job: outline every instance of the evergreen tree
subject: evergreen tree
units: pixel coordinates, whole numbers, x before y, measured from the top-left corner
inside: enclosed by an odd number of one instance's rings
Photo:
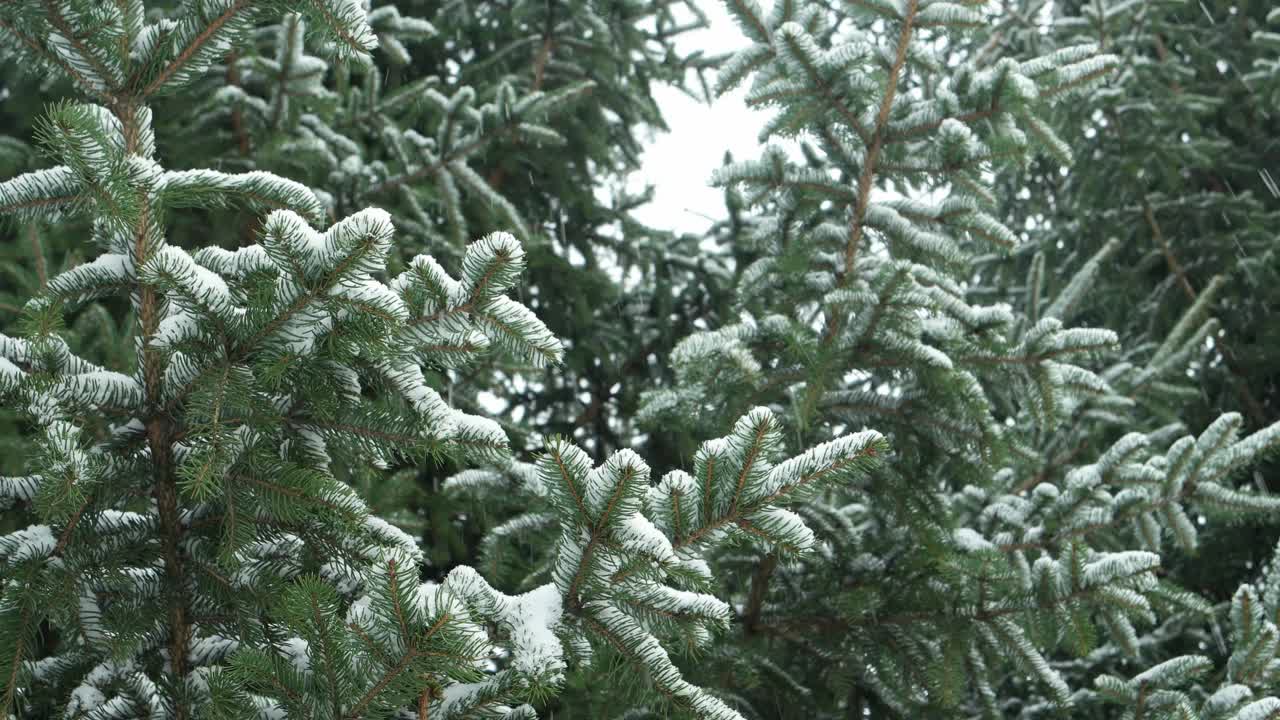
[[[750,45],[727,59],[676,53],[672,38],[704,21],[695,4],[632,0],[377,5],[345,0],[156,3],[47,0],[0,7],[9,84],[70,97],[5,119],[9,132],[35,138],[52,167],[20,139],[0,144],[0,210],[11,218],[10,266],[0,358],[6,456],[0,483],[0,717],[155,718],[778,717],[1279,717],[1280,560],[1230,569],[1231,588],[1187,587],[1189,558],[1228,522],[1275,513],[1280,501],[1238,480],[1280,437],[1240,392],[1252,433],[1221,392],[1196,413],[1181,411],[1230,339],[1259,325],[1210,317],[1228,282],[1191,279],[1236,267],[1219,249],[1116,293],[1107,266],[1126,251],[1111,205],[1147,191],[1134,182],[1105,200],[1089,196],[1124,174],[1189,112],[1217,106],[1166,81],[1165,116],[1111,164],[1062,174],[1084,122],[1152,92],[1145,49],[1192,53],[1193,22],[1163,5],[1074,3],[1009,7],[931,0],[729,3]],[[720,92],[750,80],[749,103],[775,108],[762,157],[722,168],[729,218],[712,231],[715,248],[638,224],[628,214],[642,198],[599,196],[638,160],[638,133],[663,124],[648,88],[713,65]],[[1223,206],[1224,222],[1248,217],[1239,268],[1246,273],[1269,258],[1266,205],[1248,195]],[[1262,109],[1278,89],[1265,50],[1241,81]],[[1254,7],[1235,28],[1271,48]],[[1149,293],[1136,314],[1102,304]],[[1174,284],[1193,284],[1185,306],[1166,301]],[[440,493],[414,498],[451,472]],[[1189,251],[1161,241],[1161,258]]]
[[[1054,162],[1040,163],[1006,179],[1013,184],[1028,184],[1033,192],[1026,202],[1009,203],[1007,211],[1021,225],[1035,225],[1035,239],[1050,260],[1076,268],[1113,239],[1120,241],[1101,275],[1106,301],[1090,302],[1087,310],[1127,337],[1133,346],[1146,341],[1158,346],[1185,310],[1207,292],[1207,308],[1220,308],[1219,360],[1198,369],[1203,396],[1187,395],[1176,409],[1204,418],[1223,408],[1240,408],[1252,427],[1261,427],[1276,416],[1274,367],[1269,354],[1268,324],[1260,317],[1275,279],[1274,242],[1280,191],[1271,178],[1277,157],[1276,80],[1274,72],[1280,16],[1269,3],[1145,4],[1056,2],[1042,32],[1010,27],[998,37],[997,46],[1045,48],[1093,39],[1126,59],[1124,70],[1111,77],[1089,103],[1062,108],[1061,123],[1082,133],[1075,145],[1080,162],[1067,173]],[[1138,307],[1143,312],[1117,312]]]
[[[1276,225],[1280,220],[1280,194],[1270,182],[1277,156],[1276,77],[1271,69],[1278,54],[1275,33],[1280,16],[1269,3],[1140,4],[1056,3],[1052,15],[1043,12],[1045,33],[1010,27],[1001,32],[998,47],[1043,47],[1101,38],[1113,51],[1129,58],[1124,71],[1109,78],[1090,103],[1062,108],[1061,123],[1080,130],[1075,152],[1083,161],[1066,171],[1050,160],[1003,178],[1011,186],[1029,186],[1030,197],[1006,205],[1011,225],[1030,228],[1026,253],[989,263],[982,271],[993,285],[1018,285],[1038,250],[1049,264],[1076,269],[1107,247],[1094,290],[1079,309],[1092,322],[1117,329],[1134,365],[1148,361],[1189,310],[1216,317],[1222,326],[1202,341],[1213,348],[1188,368],[1195,380],[1182,379],[1180,393],[1135,397],[1159,417],[1202,427],[1223,411],[1240,410],[1248,428],[1260,429],[1278,416],[1273,327],[1268,320],[1276,279]],[[1189,559],[1177,568],[1188,585],[1223,603],[1266,562],[1278,532],[1273,523],[1208,528],[1204,540],[1208,564]],[[1240,480],[1274,488],[1277,469],[1273,461]]]
[[[1268,4],[1187,4],[1061,3],[1050,9],[1027,3],[1020,14],[1040,20],[1033,24],[1004,23],[985,41],[989,52],[1045,49],[1091,37],[1126,58],[1123,71],[1110,77],[1089,102],[1060,108],[1060,122],[1083,133],[1075,143],[1079,162],[1066,169],[1050,158],[1000,178],[1011,191],[1026,185],[1030,190],[1004,207],[1012,225],[1027,228],[1025,252],[984,262],[979,270],[986,283],[1015,293],[1033,264],[1085,269],[1095,278],[1093,290],[1078,302],[1077,315],[1118,330],[1126,353],[1116,371],[1129,387],[1124,394],[1142,407],[1149,427],[1172,422],[1203,428],[1223,412],[1240,409],[1243,428],[1262,428],[1275,419],[1274,360],[1265,320],[1274,271],[1276,198],[1270,189],[1268,165],[1274,160],[1275,75],[1266,71],[1276,56],[1276,43],[1267,31],[1280,18]],[[1258,572],[1272,557],[1277,535],[1273,514],[1245,517],[1232,513],[1197,525],[1196,551],[1167,558],[1165,577],[1197,592],[1220,611],[1240,596],[1236,588],[1258,582]],[[1182,623],[1144,638],[1144,656],[1155,660],[1198,654],[1219,672],[1188,679],[1193,696],[1209,696],[1234,659],[1223,632],[1204,633],[1193,624]],[[1138,674],[1123,658],[1099,654],[1073,669],[1083,677]],[[1081,428],[1073,440],[1053,449],[1062,457],[1092,437],[1113,439],[1134,428],[1132,414],[1125,425],[1114,421],[1109,429]],[[1274,488],[1274,460],[1236,477],[1232,484],[1240,488]],[[1171,366],[1172,337],[1186,338],[1189,353]],[[1062,278],[1044,274],[1046,287],[1061,287]],[[1132,369],[1154,367],[1164,372],[1135,374]]]
[[[629,213],[644,198],[600,192],[637,164],[641,134],[663,122],[649,93],[652,82],[681,83],[706,60],[674,51],[674,39],[703,22],[682,3],[515,3],[509,11],[462,4],[378,6],[369,13],[375,64],[332,54],[313,17],[288,12],[256,14],[241,41],[212,54],[179,93],[156,93],[155,132],[167,167],[271,172],[317,189],[331,221],[372,204],[388,209],[401,236],[387,262],[393,272],[424,250],[447,264],[461,261],[465,238],[498,227],[513,230],[525,248],[528,269],[518,293],[562,341],[565,353],[554,370],[497,348],[478,347],[482,334],[456,344],[446,363],[426,369],[427,380],[447,389],[452,405],[468,411],[494,414],[519,450],[537,450],[541,433],[572,434],[599,456],[627,445],[626,423],[647,375],[700,314],[720,279],[691,260],[698,241],[643,227]],[[423,540],[439,576],[453,563],[472,559],[467,537],[476,529],[459,527],[453,502],[432,492],[453,469],[449,462],[402,468],[392,480],[356,467],[344,479],[360,487],[378,512]],[[4,247],[13,292],[0,288],[0,302],[14,310],[39,289],[41,279],[84,262],[83,226],[73,222],[51,227],[22,223],[19,240]],[[24,146],[46,95],[75,91],[62,73],[30,74],[23,43],[13,44],[6,67],[13,172],[41,167],[38,153]],[[169,231],[175,244],[233,248],[253,242],[262,214],[225,205],[192,208],[170,219]],[[133,350],[121,305],[91,304],[66,318],[78,349],[99,362],[122,362]],[[0,330],[18,332],[13,311],[0,321]],[[15,462],[0,471],[20,472],[22,452],[14,451]],[[148,10],[173,16],[181,7]]]
[[[41,126],[40,139],[59,164],[0,184],[0,208],[24,222],[87,216],[99,256],[53,277],[25,307],[25,338],[0,337],[1,392],[31,420],[38,437],[27,474],[2,480],[3,498],[32,523],[0,538],[5,569],[0,634],[6,649],[0,694],[4,716],[169,717],[417,717],[520,716],[563,681],[567,643],[576,662],[589,660],[592,640],[612,644],[646,668],[663,693],[704,717],[734,717],[719,700],[682,680],[649,624],[641,624],[623,602],[671,617],[696,639],[726,620],[727,606],[711,596],[677,588],[703,579],[696,553],[730,523],[770,530],[782,544],[799,542],[805,529],[775,503],[859,471],[880,445],[874,432],[851,435],[777,465],[749,462],[742,434],[771,428],[767,410],[749,414],[737,434],[707,449],[755,470],[747,484],[707,475],[705,488],[734,499],[676,549],[648,518],[672,512],[659,498],[683,492],[693,481],[678,472],[651,490],[646,464],[625,450],[598,468],[568,441],[551,439],[538,468],[562,526],[553,581],[519,597],[497,592],[467,567],[455,569],[441,585],[419,582],[420,551],[412,538],[373,515],[337,471],[350,466],[385,467],[434,455],[491,463],[506,457],[507,437],[494,422],[455,410],[426,382],[423,367],[449,367],[460,344],[500,347],[535,365],[560,359],[560,344],[528,308],[505,295],[525,266],[525,252],[512,234],[494,233],[466,247],[456,280],[431,256],[417,255],[393,278],[386,270],[395,231],[388,211],[365,208],[332,223],[333,196],[265,171],[169,170],[158,162],[150,98],[183,90],[254,29],[264,12],[243,4],[185,6],[174,19],[149,17],[139,2],[110,6],[71,2],[14,10],[3,27],[33,61],[66,74],[92,101],[55,104]],[[128,298],[135,354],[120,372],[81,358],[60,335],[63,312],[109,298]],[[260,243],[187,251],[171,240],[168,221],[194,209],[228,204],[269,213],[253,234]],[[335,58],[360,61],[377,40],[360,6],[343,2],[269,11],[307,10]]]
[[[1162,578],[1164,562],[1196,549],[1200,522],[1276,511],[1276,500],[1235,486],[1232,478],[1280,441],[1280,425],[1237,440],[1242,417],[1228,413],[1195,431],[1157,410],[1187,393],[1182,374],[1217,328],[1202,304],[1186,309],[1141,366],[1119,352],[1114,331],[1074,325],[1113,244],[1058,281],[1042,255],[1025,268],[1017,292],[980,274],[996,257],[1029,257],[1023,238],[999,220],[1002,200],[989,186],[1012,162],[1037,152],[1069,162],[1072,150],[1045,119],[1062,98],[1083,96],[1125,61],[1090,44],[1053,47],[1042,57],[1006,58],[975,42],[972,29],[993,20],[973,6],[908,2],[857,3],[853,12],[830,10],[820,3],[777,3],[768,15],[751,3],[729,2],[752,44],[723,65],[717,86],[724,90],[754,75],[748,102],[778,108],[762,135],[780,140],[757,161],[728,164],[715,179],[729,188],[730,221],[720,233],[735,269],[736,314],[675,347],[672,384],[649,392],[641,416],[657,434],[674,431],[696,437],[754,404],[774,406],[794,447],[866,424],[885,431],[894,452],[865,483],[830,494],[801,511],[816,531],[821,553],[729,552],[714,558],[738,603],[739,639],[714,649],[705,676],[754,717],[1046,716],[1068,705],[1103,714],[1102,696],[1128,704],[1132,713],[1173,712],[1176,702],[1146,700],[1147,687],[1177,687],[1204,659],[1179,660],[1134,681],[1127,696],[1101,679],[1099,666],[1146,669],[1168,656],[1152,639],[1189,633],[1213,611],[1209,602]],[[1197,694],[1192,717],[1266,717],[1273,680],[1261,671],[1205,707]],[[486,568],[535,579],[544,567],[501,548],[515,537],[539,547],[537,512],[516,517],[494,535]],[[1275,649],[1263,643],[1248,650],[1259,668],[1274,662]]]
[[[209,99],[197,114],[173,113],[172,142],[208,150],[181,157],[183,164],[270,170],[330,192],[337,217],[372,203],[388,209],[412,249],[403,259],[424,248],[441,257],[457,259],[473,228],[509,227],[530,254],[525,299],[566,343],[566,363],[553,373],[516,363],[476,363],[472,347],[459,347],[452,367],[465,369],[453,382],[454,401],[476,412],[478,390],[497,396],[507,428],[526,446],[526,417],[542,418],[534,432],[574,433],[591,424],[582,440],[616,450],[626,442],[605,412],[581,413],[579,398],[585,385],[594,407],[611,401],[609,389],[651,367],[632,353],[633,337],[649,338],[650,353],[665,353],[694,318],[671,324],[664,307],[683,308],[674,298],[696,270],[683,262],[695,249],[694,241],[643,227],[629,213],[644,197],[601,197],[599,190],[639,164],[639,133],[663,126],[648,86],[657,80],[684,84],[686,71],[699,68],[701,60],[674,52],[674,39],[700,22],[679,22],[674,11],[685,3],[620,2],[520,2],[508,9],[459,3],[430,8],[383,6],[369,14],[386,72],[362,72],[350,63],[326,64],[300,16],[286,16],[280,26],[259,28],[257,47],[242,49],[223,72],[210,73],[196,92]],[[625,286],[618,277],[638,272],[646,279],[636,289]],[[633,406],[629,384],[617,402]]]

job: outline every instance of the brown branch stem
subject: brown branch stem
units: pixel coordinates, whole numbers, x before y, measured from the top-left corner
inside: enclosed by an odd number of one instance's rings
[[[1256,427],[1263,427],[1268,424],[1264,408],[1248,386],[1246,375],[1236,360],[1235,354],[1225,337],[1219,337],[1214,339],[1220,349],[1225,363],[1235,380],[1234,384],[1249,416]],[[1198,294],[1191,282],[1185,268],[1174,253],[1156,217],[1152,206],[1144,198],[1143,213],[1153,237],[1159,245],[1169,269],[1175,276],[1184,293],[1193,304],[1198,299]]]

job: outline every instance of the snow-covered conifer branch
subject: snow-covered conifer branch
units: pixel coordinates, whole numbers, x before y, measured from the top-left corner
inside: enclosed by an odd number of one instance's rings
[[[100,408],[114,408],[122,410],[134,410],[143,400],[143,389],[134,379],[119,373],[111,372],[94,372],[62,376],[49,391],[50,395],[68,406],[84,405]]]
[[[221,0],[208,8],[194,2],[183,2],[183,13],[177,20],[163,25],[150,25],[136,38],[134,52],[138,54],[141,66],[148,71],[137,80],[144,96],[178,89],[202,75],[215,60],[219,59],[245,34],[253,27],[251,3],[246,0]]]
[[[492,344],[539,366],[559,361],[562,350],[559,342],[539,319],[523,305],[501,294],[518,278],[523,266],[523,249],[509,233],[495,233],[469,246],[463,260],[462,281],[453,280],[432,257],[418,256],[412,260],[408,270],[393,280],[391,287],[403,299],[411,315],[403,336],[413,345],[423,362],[449,367],[468,363]]]
[[[774,548],[796,552],[812,550],[815,536],[798,515],[773,505],[800,496],[800,489],[864,474],[884,445],[876,433],[863,433],[835,441],[780,465],[775,465],[781,442],[781,427],[771,411],[758,407],[739,420],[730,436],[705,443],[695,462],[698,479],[676,470],[651,489],[648,466],[630,450],[618,451],[596,468],[584,451],[564,438],[551,438],[537,466],[536,486],[526,488],[531,498],[544,498],[554,514],[545,520],[524,514],[511,522],[535,532],[549,521],[558,522],[560,536],[551,571],[557,602],[562,603],[565,628],[576,627],[647,669],[659,690],[700,717],[738,717],[712,696],[684,680],[654,633],[660,626],[690,634],[691,642],[700,643],[729,619],[729,607],[712,596],[677,588],[699,574],[700,550],[711,547],[714,540],[735,533],[747,539],[764,539]],[[507,473],[467,471],[446,483],[449,487],[486,496],[518,478],[516,489],[536,479],[510,469]],[[490,557],[509,534],[506,525],[486,546]]]
[[[324,217],[325,209],[312,191],[299,183],[266,172],[224,173],[207,169],[165,172],[161,177],[157,190],[163,203],[171,207],[220,207],[238,200],[248,207],[257,211],[285,209],[297,212],[313,224],[318,224]]]
[[[584,609],[586,624],[625,657],[645,668],[655,687],[668,697],[672,703],[693,713],[696,717],[708,720],[740,720],[741,716],[712,694],[684,680],[666,651],[653,636],[645,632],[638,622],[612,606],[591,604]]]
[[[234,323],[244,314],[245,310],[237,305],[226,282],[216,273],[200,266],[181,248],[168,246],[151,256],[139,272],[141,281],[162,287],[184,311],[191,313],[203,313],[223,323]]]
[[[1108,674],[1099,676],[1095,681],[1100,696],[1106,702],[1128,708],[1149,708],[1152,712],[1166,711],[1194,720],[1229,718],[1236,720],[1251,720],[1274,717],[1280,710],[1280,701],[1273,697],[1257,697],[1268,691],[1268,684],[1277,660],[1277,627],[1262,615],[1262,604],[1254,587],[1246,584],[1238,588],[1231,601],[1227,619],[1230,623],[1230,653],[1224,668],[1216,668],[1214,659],[1199,655],[1179,655],[1153,666],[1127,679]],[[1195,685],[1205,685],[1198,693],[1190,691]]]
[[[136,279],[130,258],[124,255],[112,253],[104,253],[92,261],[68,270],[50,279],[47,285],[45,294],[40,300],[55,299],[69,303],[77,304],[119,293],[129,291]]]
[[[20,221],[27,222],[37,220],[53,222],[74,209],[82,191],[79,180],[73,171],[64,165],[54,168],[27,173],[0,184],[0,213],[13,216]]]
[[[219,0],[211,6],[193,2],[184,3],[178,19],[159,24],[148,24],[138,35],[133,50],[143,71],[134,81],[143,96],[179,90],[204,74],[213,63],[221,59],[253,29],[261,10],[248,0]],[[342,59],[363,60],[379,42],[370,26],[367,10],[354,0],[300,0],[283,4],[285,9],[301,12],[311,19],[313,27],[320,28],[331,40],[332,53]]]

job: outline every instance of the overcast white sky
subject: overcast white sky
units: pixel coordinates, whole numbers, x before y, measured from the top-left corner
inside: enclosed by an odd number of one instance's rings
[[[708,106],[665,86],[658,86],[654,93],[672,131],[655,136],[644,155],[642,169],[631,178],[630,186],[641,189],[646,183],[655,186],[655,201],[637,211],[638,219],[652,226],[694,233],[704,232],[711,225],[711,219],[724,216],[722,191],[709,185],[710,175],[721,164],[725,150],[731,150],[736,160],[752,159],[760,155],[757,133],[770,113],[750,110],[744,104],[745,88],[741,87]],[[701,4],[711,23],[709,28],[680,37],[681,50],[700,49],[709,54],[728,52],[747,46],[748,42],[717,0],[702,0]]]

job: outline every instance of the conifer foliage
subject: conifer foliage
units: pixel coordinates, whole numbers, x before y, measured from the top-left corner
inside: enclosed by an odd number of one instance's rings
[[[117,101],[115,112],[96,105],[62,105],[52,112],[45,135],[64,166],[3,184],[14,205],[92,214],[100,257],[51,279],[46,292],[28,303],[28,338],[3,338],[4,395],[24,408],[43,430],[30,477],[4,479],[6,501],[31,505],[41,522],[5,537],[4,635],[13,652],[5,658],[5,712],[31,706],[37,687],[70,688],[68,712],[120,717],[145,712],[191,718],[193,705],[269,707],[250,689],[267,678],[248,670],[274,652],[292,651],[294,666],[312,664],[324,682],[275,706],[296,714],[329,706],[345,717],[381,716],[417,697],[426,657],[473,656],[476,641],[456,627],[432,628],[441,612],[400,616],[401,593],[416,592],[418,548],[411,537],[369,514],[362,500],[330,473],[331,451],[348,462],[377,464],[439,451],[489,461],[506,451],[506,437],[493,422],[452,410],[423,380],[422,365],[446,363],[452,346],[493,342],[517,347],[532,359],[558,356],[559,345],[527,309],[502,294],[520,274],[523,253],[513,237],[499,232],[469,246],[457,281],[425,255],[385,285],[381,280],[395,231],[385,211],[366,209],[319,231],[321,204],[306,187],[262,172],[233,177],[210,171],[165,172],[154,160],[149,110],[133,100]],[[72,305],[108,295],[128,295],[137,317],[138,361],[125,375],[77,357],[58,336],[59,314]],[[214,193],[220,203],[239,197],[276,207],[263,224],[262,242],[232,251],[210,246],[192,254],[165,241],[165,217]],[[338,591],[364,593],[369,617],[402,622],[396,665],[377,644],[357,649],[358,613],[348,626],[338,621]],[[40,631],[43,622],[57,634],[57,652],[42,658]],[[386,642],[385,627],[372,622],[368,636]],[[472,669],[451,661],[443,680]],[[50,173],[63,179],[55,187],[40,181]],[[211,672],[232,656],[229,674]]]
[[[620,195],[607,207],[594,192],[636,160],[635,128],[662,125],[648,85],[708,64],[674,52],[670,39],[704,20],[677,21],[670,2],[447,3],[418,18],[413,2],[193,0],[145,6],[142,0],[47,0],[0,5],[4,56],[74,94],[43,109],[32,133],[50,164],[5,145],[28,171],[0,183],[0,213],[31,236],[39,276],[0,346],[4,443],[19,445],[25,472],[0,479],[0,718],[373,718],[696,717],[701,719],[1102,716],[1245,720],[1280,717],[1280,562],[1274,559],[1219,605],[1182,586],[1173,565],[1198,551],[1204,532],[1234,519],[1275,517],[1280,500],[1236,480],[1280,442],[1280,426],[1224,411],[1201,423],[1177,416],[1209,339],[1219,337],[1211,302],[1227,281],[1215,277],[1187,308],[1100,328],[1091,297],[1124,241],[1098,235],[1075,243],[1069,272],[1052,266],[1053,249],[1073,240],[1009,210],[1026,167],[1071,163],[1075,138],[1056,123],[1117,96],[1099,85],[1133,64],[1111,41],[1051,43],[1010,28],[1040,12],[938,0],[726,2],[748,45],[717,64],[719,93],[749,82],[748,102],[773,109],[760,157],[720,168],[730,219],[713,229],[715,246],[654,231],[629,218],[638,200]],[[368,485],[400,477],[428,485],[449,475],[429,502],[478,509],[433,523],[485,527],[471,565],[432,566],[430,543],[372,510],[386,500]],[[74,249],[51,273],[39,243],[46,233]],[[491,389],[506,405],[489,418],[478,395]],[[1249,77],[1270,89],[1263,61]],[[592,305],[605,296],[625,317]]]
[[[982,270],[1036,247],[1000,220],[1006,203],[991,183],[1038,154],[1069,164],[1073,152],[1049,121],[1061,100],[1088,111],[1092,91],[1124,61],[1089,43],[1055,46],[1042,56],[1016,57],[974,29],[1006,19],[975,4],[860,1],[850,13],[815,3],[728,3],[750,44],[725,63],[717,85],[721,91],[751,79],[747,102],[777,110],[760,135],[770,143],[759,159],[727,164],[717,174],[735,218],[722,237],[738,267],[735,312],[674,348],[672,385],[649,391],[641,417],[657,432],[674,425],[695,433],[748,403],[782,407],[796,446],[865,424],[884,431],[895,453],[867,484],[847,486],[810,509],[830,552],[783,564],[768,556],[728,556],[747,603],[740,617],[750,650],[724,652],[721,666],[744,707],[761,716],[806,717],[834,707],[849,717],[936,714],[1034,717],[1070,706],[1098,707],[1092,681],[1115,663],[1143,663],[1167,650],[1144,650],[1141,627],[1208,612],[1207,604],[1160,577],[1165,556],[1197,550],[1197,519],[1275,513],[1277,499],[1237,487],[1233,477],[1280,441],[1277,424],[1238,440],[1241,416],[1230,412],[1193,434],[1158,411],[1186,389],[1184,372],[1217,327],[1202,303],[1186,311],[1143,366],[1126,361],[1113,330],[1082,325],[1081,307],[1117,244],[1108,243],[1074,273],[1047,283],[1044,257],[1036,257],[1017,286],[988,284]],[[805,699],[781,710],[770,698],[781,686]]]
[[[488,464],[507,460],[507,437],[494,422],[452,409],[426,381],[423,367],[450,367],[492,345],[537,366],[560,359],[561,345],[526,307],[505,295],[524,269],[524,251],[515,236],[498,231],[466,247],[456,279],[430,256],[418,255],[394,278],[386,269],[396,230],[387,211],[369,207],[329,224],[332,204],[297,182],[264,171],[165,170],[157,160],[149,97],[181,89],[256,25],[247,4],[187,7],[173,20],[146,21],[140,2],[112,8],[50,4],[35,14],[7,17],[5,30],[44,63],[69,75],[93,101],[55,105],[41,127],[41,140],[59,164],[0,184],[3,210],[28,221],[88,217],[100,255],[50,279],[43,293],[26,303],[25,338],[0,337],[2,391],[38,428],[29,476],[3,478],[3,498],[39,520],[0,539],[5,574],[0,636],[6,641],[2,709],[6,717],[64,713],[72,717],[388,717],[415,711],[419,717],[520,716],[563,682],[567,643],[580,664],[589,661],[591,641],[611,643],[633,657],[663,693],[704,717],[737,717],[721,701],[681,679],[646,618],[663,617],[701,643],[729,619],[725,602],[663,581],[670,576],[693,588],[710,582],[696,551],[732,529],[799,550],[811,538],[802,521],[776,504],[862,470],[880,446],[874,432],[853,435],[777,465],[777,429],[767,409],[751,413],[729,438],[707,446],[697,493],[690,477],[676,472],[652,490],[644,461],[623,450],[595,469],[581,449],[551,440],[538,471],[562,527],[553,582],[520,596],[503,595],[467,567],[455,569],[441,585],[419,583],[420,549],[412,538],[375,516],[333,469],[342,465],[388,466],[435,455]],[[79,305],[126,296],[134,315],[136,362],[113,370],[77,356],[59,334],[61,315]],[[167,241],[166,222],[188,209],[230,204],[266,212],[257,242],[231,250],[213,246],[190,250]],[[362,8],[342,2],[278,10],[309,10],[337,58],[360,59],[376,40]],[[41,40],[36,30],[47,22],[60,30]],[[686,501],[704,509],[686,519]]]

